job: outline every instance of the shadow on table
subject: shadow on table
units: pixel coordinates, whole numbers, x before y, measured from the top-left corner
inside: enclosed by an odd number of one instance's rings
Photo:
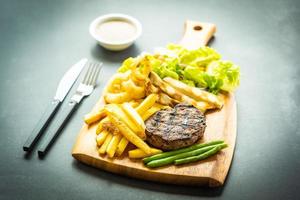
[[[132,178],[115,174],[94,168],[79,162],[80,161],[73,160],[72,167],[77,170],[85,173],[93,177],[101,178],[103,180],[110,182],[114,184],[126,185],[135,188],[139,188],[147,190],[151,190],[159,192],[177,194],[196,196],[211,197],[221,196],[224,187],[212,188],[205,186],[200,187],[194,186],[184,186],[167,184],[148,181],[137,179]]]
[[[123,62],[126,58],[130,57],[134,57],[140,54],[141,51],[140,50],[137,45],[134,44],[127,49],[120,51],[113,51],[107,50],[100,46],[101,45],[96,44],[91,50],[91,53],[94,59],[96,60],[114,62],[120,63]]]

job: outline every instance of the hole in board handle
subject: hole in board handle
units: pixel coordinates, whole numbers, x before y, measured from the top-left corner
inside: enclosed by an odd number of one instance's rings
[[[195,26],[194,25],[194,30],[198,31],[202,30],[202,27],[199,25]]]

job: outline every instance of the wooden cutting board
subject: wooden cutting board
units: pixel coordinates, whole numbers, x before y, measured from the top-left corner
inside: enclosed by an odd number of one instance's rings
[[[96,125],[88,126],[84,124],[82,128],[72,151],[72,156],[76,159],[86,164],[111,172],[137,178],[154,181],[173,184],[196,185],[207,185],[213,187],[219,186],[223,184],[229,169],[233,155],[236,138],[236,102],[233,94],[226,94],[224,107],[220,110],[206,112],[207,122],[207,127],[205,131],[204,136],[199,142],[205,142],[213,140],[222,139],[230,146],[217,154],[205,160],[193,163],[177,166],[172,165],[153,169],[146,168],[140,160],[133,160],[129,159],[126,152],[120,157],[111,159],[106,156],[100,156],[97,151],[96,142]],[[185,32],[180,44],[192,49],[206,45],[215,32],[216,28],[213,24],[204,23],[192,21],[185,22]],[[102,96],[93,109],[94,112],[104,105],[104,100]]]

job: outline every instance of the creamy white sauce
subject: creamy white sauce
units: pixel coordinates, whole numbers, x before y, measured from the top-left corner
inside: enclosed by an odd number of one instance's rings
[[[107,21],[100,24],[96,27],[96,32],[101,38],[107,42],[112,43],[118,43],[123,42],[134,37],[136,35],[136,31],[137,31],[135,26],[129,22],[124,21],[120,20],[114,20],[110,21]]]

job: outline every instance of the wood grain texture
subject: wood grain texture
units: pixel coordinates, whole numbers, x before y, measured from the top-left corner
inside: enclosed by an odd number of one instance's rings
[[[213,24],[194,21],[189,20],[185,22],[185,29],[183,37],[180,41],[179,43],[189,49],[196,49],[200,47],[205,46],[213,36],[216,31],[216,26]]]
[[[211,187],[219,186],[223,184],[231,164],[235,146],[236,136],[236,102],[233,94],[224,94],[225,104],[221,110],[210,111],[206,113],[207,121],[207,127],[205,131],[204,136],[199,142],[207,142],[213,140],[223,139],[229,146],[217,154],[205,160],[179,166],[173,166],[173,165],[152,169],[147,168],[142,164],[141,160],[135,160],[129,159],[126,152],[120,157],[111,159],[106,156],[100,156],[97,151],[96,140],[96,125],[88,126],[84,124],[80,132],[72,151],[72,156],[76,159],[86,164],[111,172],[141,179],[161,182],[173,184],[196,185],[207,185]],[[187,21],[185,25],[185,33],[183,38],[180,43],[189,48],[194,48],[205,45],[212,36],[215,31],[215,25],[191,21]],[[93,109],[94,112],[105,104],[104,100],[102,96]],[[197,30],[197,26],[201,26],[201,30]]]

